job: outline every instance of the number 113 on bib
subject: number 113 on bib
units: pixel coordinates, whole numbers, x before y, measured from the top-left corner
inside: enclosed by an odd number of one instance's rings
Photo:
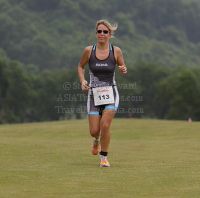
[[[107,104],[111,104],[114,103],[114,96],[112,86],[105,86],[103,87],[99,87],[93,88],[93,89],[94,98],[95,106]]]

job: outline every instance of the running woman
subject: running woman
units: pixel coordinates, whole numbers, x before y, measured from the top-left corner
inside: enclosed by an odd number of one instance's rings
[[[109,43],[109,39],[114,36],[113,35],[118,26],[117,23],[111,25],[108,21],[104,20],[99,20],[96,24],[96,32],[97,44],[90,46],[86,47],[82,55],[82,57],[78,66],[78,74],[82,87],[82,91],[88,91],[88,98],[87,105],[90,133],[93,138],[92,147],[92,154],[96,155],[100,152],[100,167],[109,167],[110,165],[107,158],[108,153],[108,149],[110,141],[110,126],[113,118],[117,110],[119,103],[119,96],[115,80],[115,67],[117,63],[119,71],[123,74],[127,73],[127,69],[125,65],[121,50],[119,47],[113,46]],[[84,77],[84,69],[87,63],[89,64],[90,83],[87,82]]]

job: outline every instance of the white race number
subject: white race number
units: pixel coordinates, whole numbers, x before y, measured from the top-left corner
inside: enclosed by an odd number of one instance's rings
[[[113,90],[112,86],[102,86],[104,87],[99,87],[93,88],[93,92],[94,98],[95,106],[107,104],[111,104],[114,103],[114,97]]]

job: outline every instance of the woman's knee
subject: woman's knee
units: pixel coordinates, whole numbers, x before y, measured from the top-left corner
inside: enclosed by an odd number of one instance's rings
[[[109,131],[110,127],[110,123],[106,122],[102,122],[100,126],[101,130],[102,131],[106,131],[104,132]]]
[[[92,137],[98,137],[100,132],[100,130],[96,129],[90,129],[90,133]]]

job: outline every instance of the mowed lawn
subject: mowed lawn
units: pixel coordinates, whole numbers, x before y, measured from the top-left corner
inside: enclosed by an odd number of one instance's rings
[[[53,197],[64,198],[108,198],[125,198],[129,197],[134,198],[152,198],[156,197],[165,198],[200,198],[200,122],[173,121],[140,119],[118,119],[114,118],[111,128],[111,134],[112,134],[108,157],[111,167],[109,168],[103,168],[99,166],[99,156],[93,156],[90,151],[92,139],[89,134],[88,120],[74,120],[54,122],[35,123],[25,124],[0,125],[0,198],[49,198]]]

